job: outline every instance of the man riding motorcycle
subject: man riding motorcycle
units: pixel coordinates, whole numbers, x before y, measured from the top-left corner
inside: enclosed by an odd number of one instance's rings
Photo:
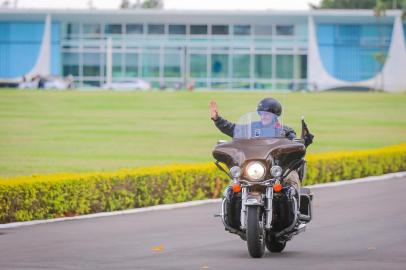
[[[272,98],[264,98],[258,103],[257,107],[257,111],[261,118],[262,125],[266,125],[275,124],[272,119],[267,119],[271,114],[275,115],[279,117],[282,113],[282,106],[276,99]],[[217,104],[214,100],[210,102],[210,115],[216,126],[220,131],[229,136],[233,137],[235,126],[235,124],[219,116],[218,111]],[[293,170],[289,174],[285,179],[285,183],[289,185],[295,189],[290,189],[289,196],[294,196],[298,197],[300,188],[300,181],[299,176],[297,172]],[[285,137],[291,140],[295,139],[296,135],[295,131],[291,128],[287,126],[283,125],[283,129]],[[312,143],[314,136],[307,132],[304,136],[304,144],[306,147]],[[267,113],[261,113],[263,112],[269,112]]]

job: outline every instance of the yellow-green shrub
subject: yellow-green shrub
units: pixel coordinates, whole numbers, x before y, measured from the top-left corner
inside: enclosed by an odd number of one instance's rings
[[[68,216],[141,207],[161,204],[220,197],[222,191],[228,183],[227,177],[212,164],[198,164],[196,165],[179,165],[123,170],[112,173],[75,173],[25,176],[4,179],[0,179],[0,223]],[[314,154],[308,156],[307,176],[304,182],[305,185],[335,181],[406,170],[406,144],[393,146],[374,150]]]
[[[406,169],[406,144],[401,144],[382,148],[370,150],[349,151],[313,154],[307,156],[307,162],[308,162],[306,178],[303,184],[306,185],[352,179],[374,175],[379,175],[392,172],[405,171]]]

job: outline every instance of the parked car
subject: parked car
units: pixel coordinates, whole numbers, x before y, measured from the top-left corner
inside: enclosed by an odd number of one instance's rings
[[[109,84],[107,83],[102,85],[102,88],[105,89],[121,91],[141,90],[149,90],[151,89],[151,85],[149,82],[139,79],[132,81],[126,81],[114,82]]]

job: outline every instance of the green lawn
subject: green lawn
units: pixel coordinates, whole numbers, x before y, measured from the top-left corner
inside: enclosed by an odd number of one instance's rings
[[[406,94],[364,93],[285,93],[215,91],[209,92],[109,92],[105,91],[89,92],[67,91],[63,92],[0,90],[0,175],[21,175],[37,173],[95,171],[109,171],[121,168],[171,163],[198,162],[210,161],[212,148],[218,139],[227,139],[214,126],[209,117],[208,104],[211,98],[217,100],[221,115],[235,122],[242,113],[255,110],[258,101],[262,98],[270,95],[280,100],[284,106],[284,123],[290,125],[300,134],[300,116],[305,116],[311,130],[316,136],[314,144],[309,147],[309,152],[314,152],[370,148],[406,142]]]

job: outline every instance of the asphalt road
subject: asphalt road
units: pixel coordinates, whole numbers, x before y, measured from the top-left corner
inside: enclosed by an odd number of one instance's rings
[[[0,269],[169,269],[245,269],[369,269],[406,269],[406,178],[390,180],[318,189],[314,189],[314,219],[308,226],[307,231],[295,237],[281,254],[272,254],[268,252],[260,259],[250,259],[245,243],[237,236],[225,232],[219,219],[212,216],[221,209],[218,203],[179,209],[150,212],[119,216],[63,222],[0,230]]]

